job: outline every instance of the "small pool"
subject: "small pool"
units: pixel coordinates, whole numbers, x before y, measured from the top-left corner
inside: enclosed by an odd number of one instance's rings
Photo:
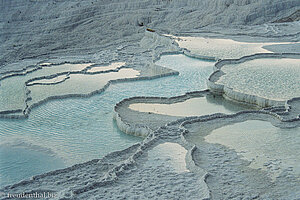
[[[149,112],[153,113],[158,114],[173,116],[185,117],[190,116],[195,116],[208,115],[216,113],[221,113],[230,114],[242,110],[250,110],[249,106],[241,104],[234,103],[227,100],[220,96],[208,95],[204,97],[199,97],[188,99],[184,101],[170,104],[162,103],[163,104],[155,103],[134,103],[129,105],[130,109],[141,112]]]

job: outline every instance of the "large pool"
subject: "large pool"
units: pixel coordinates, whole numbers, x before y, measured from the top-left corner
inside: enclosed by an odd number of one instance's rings
[[[0,119],[0,162],[1,186],[16,182],[34,175],[61,168],[96,158],[100,158],[108,153],[126,148],[135,143],[140,142],[142,138],[127,135],[119,131],[113,119],[113,108],[115,104],[125,98],[136,96],[174,96],[183,94],[189,91],[201,90],[206,89],[206,79],[213,70],[213,62],[190,58],[183,55],[165,55],[156,64],[160,65],[179,71],[180,75],[145,81],[132,82],[116,84],[111,85],[104,93],[87,98],[76,98],[50,101],[34,109],[30,114],[29,118],[24,120],[18,120]]]

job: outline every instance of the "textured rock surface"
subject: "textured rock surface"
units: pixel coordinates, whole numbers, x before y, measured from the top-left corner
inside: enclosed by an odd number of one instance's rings
[[[292,14],[291,15],[278,20],[274,21],[274,23],[281,23],[288,22],[299,21],[300,19],[300,10],[298,10]]]
[[[228,0],[224,1],[218,0],[206,0],[202,1],[192,0],[182,1],[184,0],[160,0],[156,1],[146,0],[141,1],[131,0],[127,1],[121,0],[115,0],[111,1],[103,0],[87,0],[83,1],[79,0],[38,0],[0,0],[0,17],[1,37],[0,39],[1,49],[0,65],[2,69],[7,64],[23,59],[46,58],[59,55],[78,55],[97,54],[98,52],[123,46],[129,45],[138,41],[143,37],[144,27],[149,27],[170,32],[202,31],[202,27],[217,25],[218,28],[222,27],[260,24],[282,18],[299,9],[300,3],[298,0],[289,0],[285,1],[277,0],[269,0],[265,1],[259,0]]]

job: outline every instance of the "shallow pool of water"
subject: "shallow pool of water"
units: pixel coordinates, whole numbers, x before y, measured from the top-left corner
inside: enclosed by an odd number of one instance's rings
[[[292,174],[299,178],[300,178],[300,156],[298,152],[300,145],[300,128],[288,128],[284,129],[273,126],[269,121],[250,120],[248,121],[242,122],[229,125],[213,130],[210,134],[205,137],[205,141],[211,143],[218,143],[235,150],[238,153],[251,162],[250,167],[266,170],[272,178],[275,178],[283,172],[287,172]]]
[[[130,104],[129,107],[130,109],[141,112],[148,112],[165,115],[185,117],[190,116],[195,116],[208,115],[216,113],[221,113],[230,114],[243,109],[249,109],[249,106],[244,105],[240,104],[232,103],[220,96],[210,95],[207,96],[188,99],[184,101],[170,104],[146,103],[138,103]]]
[[[191,53],[204,56],[213,57],[220,59],[234,59],[253,54],[260,53],[268,53],[272,52],[262,47],[272,45],[279,44],[291,44],[291,42],[283,42],[279,43],[263,42],[258,43],[246,42],[241,42],[229,39],[212,38],[196,37],[178,37],[170,36],[174,37],[181,48],[185,48],[191,51]]]
[[[300,96],[300,59],[290,59],[286,58],[282,59],[269,58],[267,59],[257,59],[245,62],[238,64],[226,65],[221,68],[226,74],[221,77],[217,82],[225,85],[231,88],[236,91],[257,96],[279,101],[291,99],[291,98]]]

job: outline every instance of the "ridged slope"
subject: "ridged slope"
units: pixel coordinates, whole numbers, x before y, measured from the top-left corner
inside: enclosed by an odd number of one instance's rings
[[[289,15],[300,8],[300,1],[296,0],[241,0],[205,0],[201,1],[193,0],[145,0],[141,1],[131,0],[115,0],[111,1],[105,0],[74,0],[1,0],[0,3],[0,50],[0,66],[22,59],[43,56],[58,54],[70,54],[93,53],[105,48],[109,48],[128,41],[136,41],[140,40],[145,26],[156,29],[177,31],[196,30],[209,25],[219,25],[223,26],[260,24],[276,20]]]

